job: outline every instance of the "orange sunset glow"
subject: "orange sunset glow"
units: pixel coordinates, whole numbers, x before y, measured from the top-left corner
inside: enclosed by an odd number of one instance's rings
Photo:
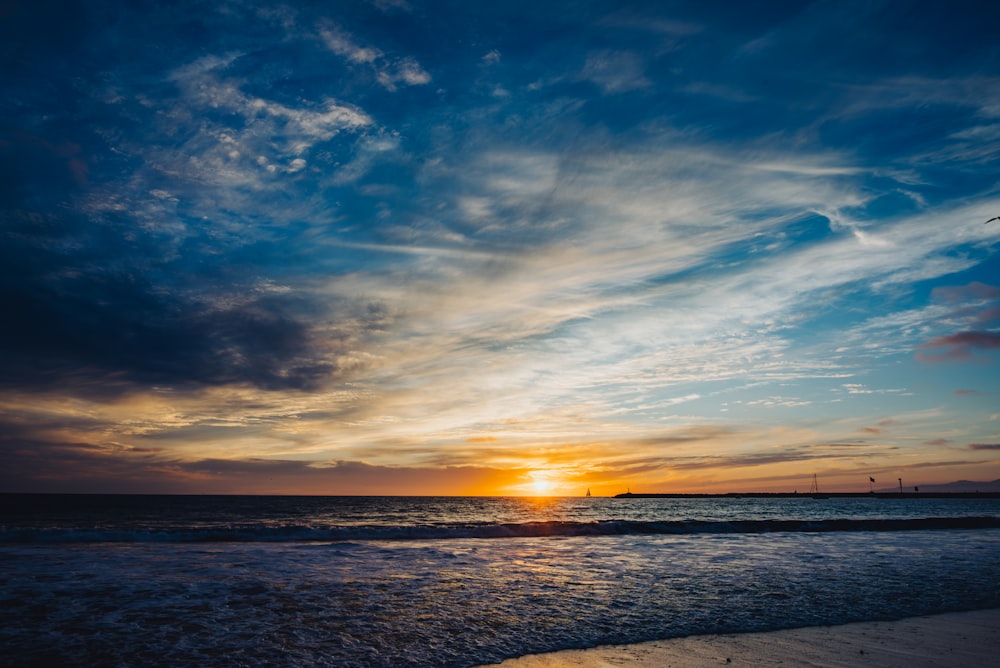
[[[206,10],[204,40],[192,45],[178,11],[125,12],[118,24],[96,11],[73,42],[37,30],[6,82],[0,150],[6,169],[0,194],[0,488],[11,491],[394,495],[568,495],[649,492],[793,491],[818,476],[829,490],[865,491],[871,478],[931,485],[1000,480],[1000,196],[997,191],[998,81],[976,40],[963,38],[939,52],[911,25],[871,29],[872,54],[847,50],[809,9],[717,13],[642,4],[629,10],[599,2],[578,14],[555,6],[531,22],[507,3],[444,10],[382,0],[344,5]],[[158,49],[131,40],[130,23],[166,29]]]

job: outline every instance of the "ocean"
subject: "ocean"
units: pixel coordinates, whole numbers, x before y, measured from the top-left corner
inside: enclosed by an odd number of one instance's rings
[[[1000,499],[872,498],[502,498],[35,495],[4,494],[0,504],[0,665],[231,666],[474,666],[524,654],[708,633],[758,631],[1000,607]]]

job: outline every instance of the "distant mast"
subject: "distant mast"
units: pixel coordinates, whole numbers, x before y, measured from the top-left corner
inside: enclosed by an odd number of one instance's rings
[[[591,492],[589,487],[586,492],[586,497],[589,498],[591,497]]]
[[[818,483],[816,474],[814,474],[810,489],[810,495],[815,499],[826,499],[830,497],[824,495],[819,492]]]

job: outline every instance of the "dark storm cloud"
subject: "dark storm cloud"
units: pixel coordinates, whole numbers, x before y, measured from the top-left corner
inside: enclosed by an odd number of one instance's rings
[[[6,325],[0,331],[0,382],[22,387],[98,382],[105,391],[116,391],[126,384],[192,385],[249,384],[266,389],[314,389],[339,372],[338,356],[346,352],[349,337],[369,326],[361,317],[345,323],[340,334],[327,332],[320,341],[307,317],[299,312],[309,305],[283,296],[253,294],[251,287],[233,295],[232,304],[218,298],[197,298],[155,283],[135,269],[94,266],[75,252],[59,253],[8,237],[2,254],[5,268],[0,275],[0,308]],[[48,260],[28,267],[17,257],[32,255]]]
[[[74,225],[65,218],[39,216],[37,222],[9,211],[0,249],[0,310],[5,324],[0,333],[0,382],[20,388],[97,383],[105,392],[116,392],[130,384],[191,385],[249,384],[266,389],[312,389],[348,370],[338,360],[358,338],[383,325],[384,315],[377,305],[346,306],[335,314],[323,314],[329,320],[320,336],[313,321],[322,308],[303,295],[272,294],[249,283],[197,287],[197,279],[186,279],[168,263],[144,267],[140,252],[129,254],[121,240],[107,240],[99,244],[83,244],[64,231]],[[18,231],[18,224],[35,227],[31,234]],[[153,248],[138,249],[151,256]]]

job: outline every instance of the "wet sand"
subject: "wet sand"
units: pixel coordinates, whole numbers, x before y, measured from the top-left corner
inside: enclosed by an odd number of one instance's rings
[[[510,659],[498,665],[504,668],[603,668],[627,666],[635,668],[696,668],[712,666],[787,666],[804,667],[955,668],[996,666],[1000,657],[1000,609],[919,617],[890,622],[867,622],[828,627],[815,627],[759,633],[696,636],[618,646],[604,646],[586,650],[569,650]]]

